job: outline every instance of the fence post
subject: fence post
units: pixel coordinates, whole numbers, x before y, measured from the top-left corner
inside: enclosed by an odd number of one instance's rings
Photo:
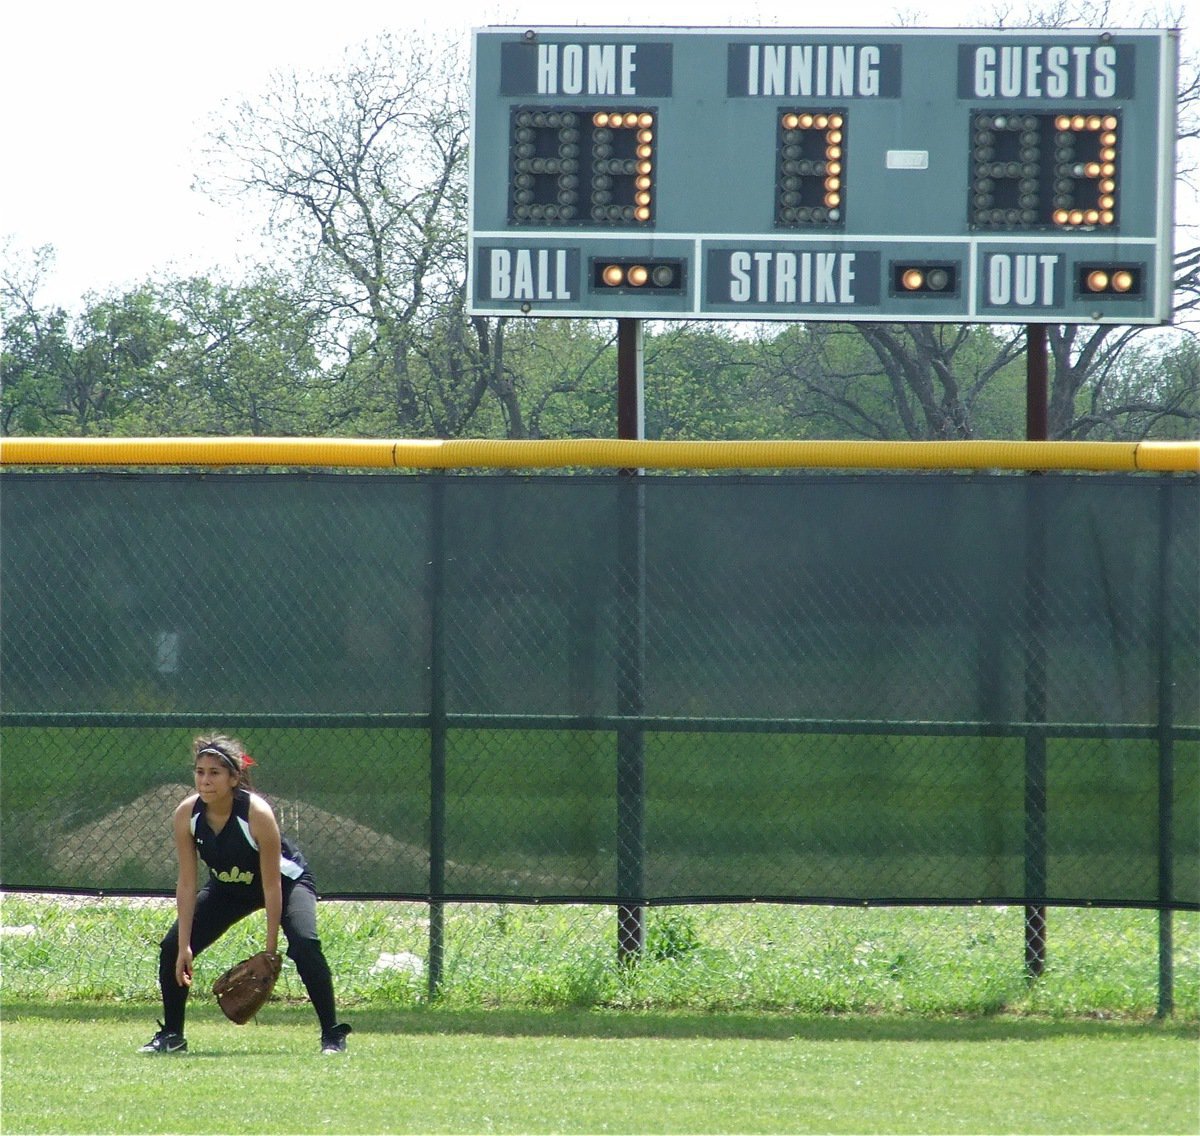
[[[444,904],[442,898],[445,888],[446,707],[445,690],[445,483],[443,475],[435,474],[432,480],[430,496],[430,555],[428,585],[430,621],[430,839],[429,887],[430,893],[428,963],[428,996],[431,1001],[439,997],[442,980],[444,949]]]
[[[1043,726],[1046,719],[1046,649],[1042,637],[1045,630],[1045,569],[1046,541],[1043,488],[1034,479],[1026,495],[1025,644],[1025,718],[1027,725],[1025,740],[1025,895],[1044,896],[1046,889],[1046,738]],[[1026,326],[1026,440],[1048,440],[1048,383],[1047,328],[1041,323]],[[1025,970],[1029,979],[1043,975],[1046,959],[1046,907],[1040,903],[1025,905]],[[1036,479],[1041,471],[1031,470],[1030,477]]]
[[[618,723],[616,740],[617,846],[617,895],[640,898],[644,893],[644,738],[641,720],[644,708],[645,610],[645,556],[644,487],[639,469],[618,470],[618,621],[616,695]],[[617,425],[619,438],[641,440],[644,436],[641,320],[624,318],[618,320]],[[645,942],[644,908],[636,904],[618,905],[618,959],[628,964],[639,959]]]
[[[1174,725],[1172,630],[1170,603],[1171,582],[1172,504],[1171,480],[1163,479],[1159,495],[1159,556],[1157,590],[1158,704],[1158,757],[1159,761],[1158,796],[1159,839],[1158,846],[1158,882],[1160,903],[1169,903],[1173,897]],[[1158,974],[1159,992],[1157,1013],[1160,1018],[1168,1017],[1174,1010],[1173,967],[1173,913],[1170,907],[1160,907],[1158,914]]]

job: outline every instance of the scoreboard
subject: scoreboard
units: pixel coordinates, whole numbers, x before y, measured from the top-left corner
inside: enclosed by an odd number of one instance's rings
[[[473,36],[468,302],[471,314],[712,319],[1154,324],[1170,322],[1177,37],[1175,31],[776,29],[518,27],[477,29]]]

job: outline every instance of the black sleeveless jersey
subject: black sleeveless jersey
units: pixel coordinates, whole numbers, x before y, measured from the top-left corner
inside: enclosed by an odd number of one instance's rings
[[[232,815],[219,833],[214,833],[207,820],[207,810],[201,798],[197,797],[191,815],[190,828],[198,853],[210,870],[211,881],[223,885],[255,886],[261,892],[259,847],[251,833],[249,824],[250,792],[239,788],[235,791]],[[307,863],[297,847],[281,835],[281,874],[284,880],[296,880],[308,874]]]

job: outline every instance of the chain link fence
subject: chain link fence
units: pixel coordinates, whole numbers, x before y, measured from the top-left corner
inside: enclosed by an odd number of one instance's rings
[[[128,896],[169,897],[175,880],[169,814],[190,788],[189,738],[205,728],[237,733],[256,757],[256,783],[314,866],[326,903],[322,931],[351,994],[520,1001],[958,1009],[1097,996],[1050,982],[1112,953],[1122,991],[1102,1000],[1123,1009],[1167,1008],[1196,994],[1200,853],[1200,518],[1195,477],[919,475],[549,477],[338,474],[4,474],[0,551],[1,807],[5,930],[74,918]],[[152,990],[153,976],[120,960],[148,953],[142,941],[73,973],[89,989]],[[133,903],[135,935],[154,943],[170,916],[148,898]],[[38,934],[4,935],[5,961],[37,951]],[[75,905],[47,907],[34,892],[77,893]]]

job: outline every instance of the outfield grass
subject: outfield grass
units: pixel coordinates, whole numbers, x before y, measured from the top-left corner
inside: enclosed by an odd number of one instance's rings
[[[357,1010],[347,1059],[320,1057],[314,1021],[308,1008],[272,1006],[249,1027],[231,1027],[209,1006],[195,1009],[188,1028],[190,1052],[182,1057],[150,1057],[135,1052],[156,1026],[146,1008],[17,1004],[5,1005],[0,1068],[3,1075],[2,1128],[13,1133],[755,1132],[956,1133],[1194,1133],[1200,1121],[1196,1028],[1177,1025],[1022,1019],[933,1019],[743,1014]]]
[[[864,908],[721,905],[649,908],[645,955],[636,967],[620,966],[615,951],[615,911],[601,906],[446,905],[442,1005],[448,1009],[620,1009],[948,1015],[1022,1014],[1146,1019],[1158,1009],[1157,916],[1153,912],[1052,909],[1048,914],[1048,967],[1036,984],[1026,980],[1022,908]],[[99,1000],[155,1004],[157,944],[175,915],[169,900],[128,900],[8,895],[0,896],[0,965],[5,999],[32,1002]],[[420,1008],[428,999],[429,909],[421,903],[322,902],[318,927],[344,1005],[405,1010]],[[1200,915],[1177,912],[1174,921],[1175,1015],[1180,1021],[1200,1022]],[[262,914],[241,922],[197,961],[198,990],[234,962],[262,946]],[[303,989],[289,961],[277,990],[283,1001],[304,1000]]]

